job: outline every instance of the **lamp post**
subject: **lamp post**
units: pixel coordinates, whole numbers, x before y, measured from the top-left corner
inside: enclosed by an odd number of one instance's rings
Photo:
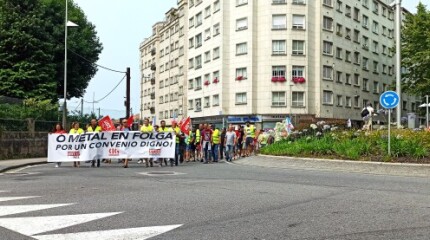
[[[400,45],[401,38],[400,40],[401,34],[401,0],[396,0],[395,4],[396,8],[396,91],[399,97],[399,105],[396,114],[397,124],[397,128],[401,128],[401,111],[402,107],[401,106],[402,102],[401,91],[401,43]]]
[[[78,26],[78,25],[72,22],[68,21],[68,0],[65,1],[66,4],[65,7],[65,39],[64,66],[64,100],[63,109],[62,124],[64,128],[66,128],[67,120],[67,72],[67,41],[68,31],[68,27],[74,27]]]

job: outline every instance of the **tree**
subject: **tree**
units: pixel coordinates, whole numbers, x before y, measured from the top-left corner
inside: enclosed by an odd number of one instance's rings
[[[27,98],[48,99],[56,103],[59,97],[64,96],[64,45],[65,1],[53,0],[0,0],[0,95],[21,98]],[[68,55],[67,94],[68,98],[83,96],[90,80],[95,75],[97,68],[94,64],[102,50],[102,46],[96,34],[95,26],[88,22],[85,15],[81,9],[69,0],[68,19],[76,23],[79,27],[69,29],[68,44]]]
[[[78,25],[78,27],[73,27],[68,29],[68,40],[67,81],[67,95],[68,99],[75,97],[79,98],[83,96],[90,80],[93,78],[97,71],[97,66],[93,64],[99,59],[98,57],[103,48],[100,42],[94,25],[88,21],[84,13],[72,0],[68,0],[68,19]],[[58,64],[55,65],[55,75],[54,77],[57,81],[57,93],[60,97],[64,95],[64,33],[65,11],[65,1],[51,0],[42,0],[46,10],[46,19],[51,23],[50,27],[52,32],[53,37],[56,41],[54,45],[54,62]]]
[[[430,13],[422,3],[419,3],[416,14],[407,14],[403,24],[401,37],[402,43],[402,67],[404,67],[408,70],[403,74],[402,86],[403,90],[409,93],[419,95],[425,95],[430,93],[430,17]]]
[[[0,95],[22,98],[39,98],[52,99],[56,98],[56,84],[52,79],[55,73],[54,65],[54,54],[52,50],[53,46],[51,36],[47,29],[46,23],[43,17],[44,13],[41,7],[39,0],[25,0],[21,1],[5,0],[0,0]]]

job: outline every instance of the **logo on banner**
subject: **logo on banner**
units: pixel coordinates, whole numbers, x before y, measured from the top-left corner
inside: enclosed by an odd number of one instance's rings
[[[119,156],[120,152],[119,150],[115,148],[110,148],[108,152],[109,152],[109,156]]]
[[[69,156],[75,158],[79,158],[80,156],[80,152],[78,151],[69,151],[67,152],[67,156]]]
[[[154,156],[156,156],[161,154],[161,149],[159,148],[155,149],[149,149],[149,155]]]

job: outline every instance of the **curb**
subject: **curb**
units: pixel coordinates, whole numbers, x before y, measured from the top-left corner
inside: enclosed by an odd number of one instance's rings
[[[28,166],[39,165],[46,164],[49,162],[45,161],[42,161],[38,162],[34,162],[22,164],[11,166],[0,169],[0,173],[4,173],[11,170],[24,167]]]
[[[377,165],[394,166],[403,167],[401,166],[408,167],[426,167],[430,168],[430,164],[426,164],[406,163],[400,163],[380,162],[362,161],[346,160],[332,159],[312,158],[291,157],[287,156],[277,156],[273,155],[257,154],[256,156],[275,158],[287,159],[298,160],[313,162],[320,162],[341,163],[362,164]]]

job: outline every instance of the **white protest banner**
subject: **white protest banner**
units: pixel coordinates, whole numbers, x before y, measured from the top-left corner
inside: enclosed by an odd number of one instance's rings
[[[106,158],[116,159],[119,158],[174,158],[175,150],[175,134],[172,132],[141,132],[137,131],[121,132],[113,132],[88,133],[82,134],[50,134],[48,137],[48,162],[61,162],[84,161]]]

